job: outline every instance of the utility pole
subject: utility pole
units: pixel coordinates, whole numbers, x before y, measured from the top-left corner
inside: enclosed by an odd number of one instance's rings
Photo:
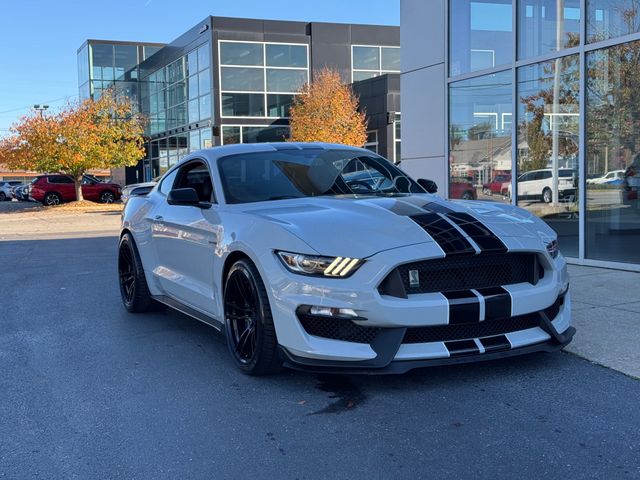
[[[44,111],[46,111],[49,107],[49,105],[43,104],[35,104],[33,107],[34,110],[37,111],[41,119],[44,115]]]

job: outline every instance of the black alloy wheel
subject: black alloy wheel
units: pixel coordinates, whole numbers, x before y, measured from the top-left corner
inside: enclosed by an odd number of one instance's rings
[[[280,368],[281,364],[277,349],[277,341],[267,294],[265,287],[255,266],[248,260],[240,260],[232,266],[227,276],[224,293],[225,331],[230,352],[237,366],[244,372],[251,375],[263,375],[277,372]]]
[[[166,307],[153,299],[148,288],[143,268],[134,240],[130,233],[125,233],[120,240],[118,255],[118,267],[119,285],[122,301],[125,307],[129,312],[136,313],[161,310]]]
[[[115,195],[110,191],[106,191],[101,193],[100,200],[101,203],[110,204],[115,202]]]
[[[54,192],[50,192],[45,195],[45,196],[43,200],[44,205],[48,206],[52,206],[59,205],[61,202],[61,198],[59,194]]]
[[[0,201],[5,201],[7,198],[6,194],[2,191],[0,191]]]

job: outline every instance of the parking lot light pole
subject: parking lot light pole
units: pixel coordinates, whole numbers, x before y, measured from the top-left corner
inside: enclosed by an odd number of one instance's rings
[[[44,114],[44,111],[48,110],[49,106],[50,105],[42,104],[35,104],[34,106],[33,104],[33,109],[38,112],[39,116],[42,118]]]

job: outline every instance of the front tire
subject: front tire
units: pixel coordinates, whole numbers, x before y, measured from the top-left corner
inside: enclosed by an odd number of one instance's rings
[[[127,233],[122,236],[119,246],[118,265],[119,282],[121,297],[123,304],[128,311],[132,313],[141,313],[151,311],[156,311],[165,307],[152,298],[149,290],[141,261],[135,243],[131,234]]]
[[[55,206],[60,204],[61,202],[61,196],[57,193],[53,192],[49,192],[47,193],[46,193],[43,199],[43,204],[47,206]]]
[[[546,187],[543,191],[542,195],[542,199],[544,203],[551,203],[552,199],[552,194],[551,189],[547,188]]]
[[[224,303],[225,332],[229,349],[235,364],[243,372],[250,375],[265,375],[279,372],[282,363],[278,354],[278,343],[266,289],[258,271],[254,264],[248,259],[236,261],[230,269],[225,282]]]
[[[7,198],[6,194],[2,191],[0,191],[0,202],[5,201]]]
[[[111,204],[115,202],[115,196],[113,192],[109,191],[105,191],[101,193],[100,198],[100,203],[109,204]]]
[[[473,193],[470,191],[465,191],[462,196],[461,199],[466,200],[473,200]]]

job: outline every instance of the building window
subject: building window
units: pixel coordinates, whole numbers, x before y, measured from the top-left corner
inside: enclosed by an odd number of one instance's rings
[[[270,125],[266,126],[252,125],[222,125],[222,145],[245,143],[252,143],[275,142],[285,141],[290,135],[290,127],[285,125]]]
[[[636,119],[640,117],[640,103],[637,96],[640,91],[640,61],[640,40],[586,53],[586,136],[587,140],[586,165],[586,226],[585,257],[592,259],[611,261],[640,263],[640,252],[637,247],[640,242],[640,129]]]
[[[369,150],[375,153],[378,153],[378,138],[376,129],[371,131],[367,131],[366,134],[367,135],[365,145],[364,143],[364,148]]]
[[[579,124],[579,55],[572,55],[519,68],[517,73],[518,85],[518,144],[516,188],[518,205],[545,219],[558,233],[563,252],[570,256],[578,256],[578,198]]]
[[[308,57],[308,45],[302,44],[247,42],[240,42],[221,40],[219,44],[219,56],[220,60],[219,75],[221,88],[220,109],[222,117],[287,118],[294,97],[309,80]]]
[[[508,197],[512,166],[511,156],[512,142],[511,137],[512,87],[510,70],[452,83],[449,88],[449,109],[450,113],[449,138],[450,177],[449,198],[477,199],[508,202]]]
[[[572,47],[577,47],[580,42],[580,0],[525,0],[518,3],[518,57],[522,59],[534,57]]]
[[[210,51],[208,42],[197,48],[166,66],[159,69],[144,78],[141,83],[141,98],[142,110],[149,118],[147,133],[152,135],[210,118],[212,114],[211,99],[211,73],[209,57]]]
[[[587,42],[595,42],[634,33],[640,31],[640,5],[638,5],[637,0],[587,0]]]
[[[370,46],[352,45],[352,82],[368,79],[388,73],[396,73],[400,72],[400,47]]]
[[[450,15],[450,51],[450,75],[454,76],[479,70],[487,69],[512,62],[513,53],[512,22],[512,0],[450,0],[449,9]]]

